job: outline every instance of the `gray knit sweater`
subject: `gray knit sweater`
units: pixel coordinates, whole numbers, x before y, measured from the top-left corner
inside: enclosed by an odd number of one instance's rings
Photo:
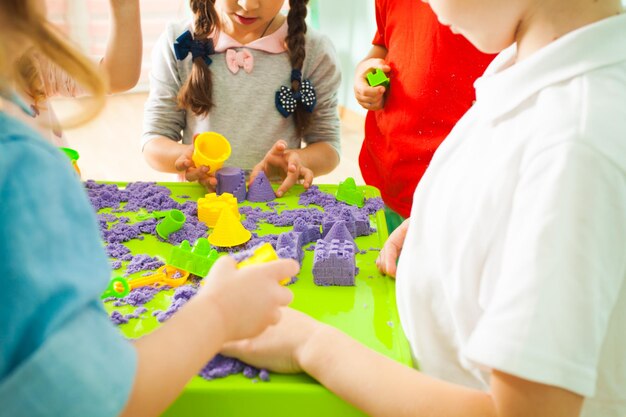
[[[175,39],[191,27],[189,20],[170,24],[153,49],[152,61],[153,65],[150,77],[150,92],[144,111],[142,146],[155,137],[162,136],[191,144],[194,134],[206,131],[215,131],[225,136],[231,143],[232,155],[225,165],[249,170],[261,160],[277,139],[284,139],[290,148],[300,148],[302,143],[328,142],[340,153],[339,123],[337,107],[337,92],[341,78],[333,46],[328,38],[311,30],[306,34],[306,57],[303,68],[303,79],[310,79],[316,91],[317,103],[313,113],[313,122],[302,138],[297,136],[293,116],[285,119],[275,107],[275,92],[283,85],[290,86],[291,66],[286,52],[273,54],[257,50],[250,50],[254,57],[254,69],[249,74],[242,70],[234,74],[226,67],[225,52],[212,55],[213,98],[215,105],[207,118],[200,118],[177,107],[176,96],[191,72],[192,64],[191,55],[181,62],[176,59],[173,46]]]

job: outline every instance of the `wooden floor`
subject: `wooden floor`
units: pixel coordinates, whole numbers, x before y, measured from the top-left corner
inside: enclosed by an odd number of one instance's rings
[[[147,96],[143,92],[109,97],[105,109],[96,119],[81,127],[65,131],[70,146],[80,153],[79,165],[83,179],[91,179],[111,181],[174,181],[173,174],[160,173],[149,167],[141,155],[140,142],[142,127],[143,105]],[[358,156],[363,136],[363,118],[351,112],[345,112],[346,117],[342,117],[341,135],[342,139],[342,157],[340,165],[332,173],[317,178],[316,182],[322,184],[335,184],[349,176],[353,177],[358,184],[363,184],[358,165]],[[59,100],[54,103],[55,109],[61,119],[72,111],[71,101]]]

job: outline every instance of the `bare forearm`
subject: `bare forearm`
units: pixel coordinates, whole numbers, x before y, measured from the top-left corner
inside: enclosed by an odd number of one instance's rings
[[[332,171],[339,163],[339,155],[333,146],[325,142],[317,142],[309,145],[304,148],[293,151],[298,153],[304,166],[312,170],[315,176],[323,175]]]
[[[190,145],[180,143],[165,137],[158,137],[151,140],[144,145],[143,154],[145,159],[151,167],[158,171],[165,172],[176,173],[175,163],[178,158],[187,150]]]
[[[374,58],[381,59],[385,59],[387,55],[387,50],[385,47],[377,45],[373,45],[369,52],[366,56],[361,62]]]
[[[109,78],[111,92],[114,93],[128,90],[136,85],[141,73],[142,51],[142,38],[140,18],[140,9],[139,0],[111,0],[112,27],[105,54],[101,64]]]
[[[138,367],[131,395],[121,417],[150,417],[160,415],[176,398],[190,379],[217,353],[225,338],[222,318],[210,299],[201,299],[200,295],[193,299],[164,325],[153,333],[138,340],[135,344],[138,356]]]
[[[434,379],[396,362],[364,346],[338,330],[329,326],[321,325],[300,353],[300,362],[304,370],[336,394],[371,416],[390,416],[449,417],[496,416],[496,411],[492,397],[487,393],[462,387]]]

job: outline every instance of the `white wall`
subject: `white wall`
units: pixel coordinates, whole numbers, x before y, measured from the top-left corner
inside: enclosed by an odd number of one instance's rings
[[[352,89],[354,78],[354,73],[356,66],[365,56],[369,52],[376,28],[374,4],[374,0],[316,0],[319,14],[319,30],[331,38],[336,48],[342,72],[342,83],[339,95],[339,104],[364,115],[366,111],[360,107],[354,98]]]

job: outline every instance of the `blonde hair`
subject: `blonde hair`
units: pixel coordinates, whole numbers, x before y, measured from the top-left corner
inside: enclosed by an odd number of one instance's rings
[[[32,96],[36,103],[47,98],[45,92],[41,70],[36,58],[37,53],[65,72],[82,87],[91,98],[84,102],[80,114],[62,123],[67,127],[75,126],[91,119],[99,113],[103,106],[107,89],[107,84],[94,63],[72,46],[53,24],[49,22],[35,0],[2,0],[0,6],[6,20],[0,44],[0,89],[7,90],[15,84],[25,92]],[[21,43],[30,45],[16,61],[9,58]]]

